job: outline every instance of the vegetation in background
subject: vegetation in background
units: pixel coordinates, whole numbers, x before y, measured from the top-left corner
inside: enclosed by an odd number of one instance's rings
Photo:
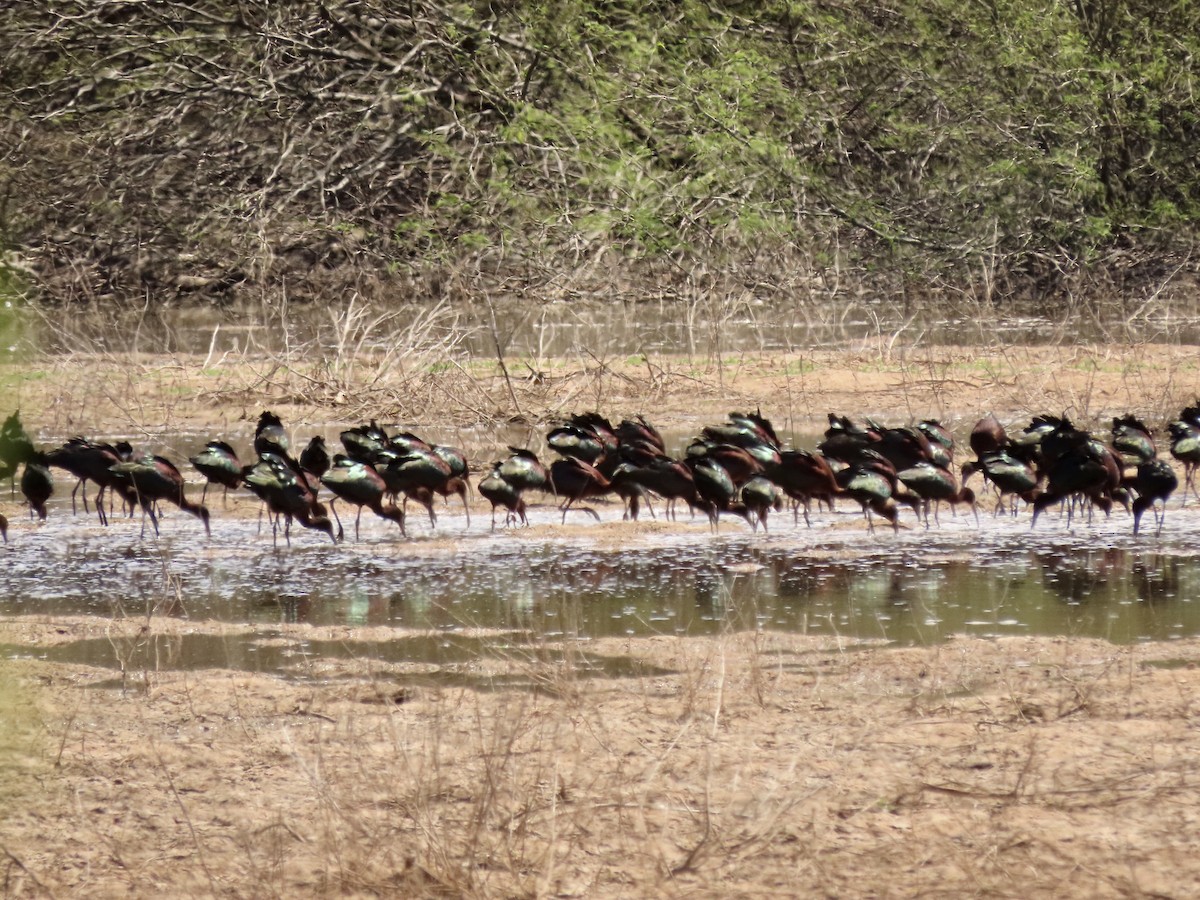
[[[1050,307],[1063,302],[1192,287],[1200,194],[1198,86],[1200,6],[1144,0],[984,0],[940,0],[592,3],[581,0],[285,4],[254,0],[153,4],[123,0],[29,0],[0,10],[5,63],[0,75],[0,243],[30,268],[32,290],[47,300],[300,299],[353,290],[364,296],[440,296],[473,289],[522,297],[686,298],[713,291],[768,300],[822,301],[848,294]]]

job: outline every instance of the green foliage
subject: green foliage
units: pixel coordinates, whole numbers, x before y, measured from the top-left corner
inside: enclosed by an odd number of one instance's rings
[[[763,3],[542,0],[412,5],[402,15],[380,0],[361,0],[312,13],[303,6],[199,0],[203,15],[117,2],[104,20],[44,1],[13,5],[0,19],[15,48],[1,78],[16,154],[0,158],[0,181],[35,201],[11,216],[7,226],[16,245],[34,245],[49,229],[114,234],[129,244],[200,248],[203,258],[245,258],[267,233],[291,233],[299,222],[346,223],[372,236],[372,250],[394,271],[489,254],[536,260],[607,246],[636,259],[739,260],[779,251],[946,279],[998,263],[1020,271],[1028,258],[1087,261],[1123,240],[1190,242],[1200,214],[1199,7],[1142,0],[983,0],[888,0],[867,4],[812,0],[769,0]]]

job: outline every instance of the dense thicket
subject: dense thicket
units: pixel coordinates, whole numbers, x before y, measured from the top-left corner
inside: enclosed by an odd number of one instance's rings
[[[140,0],[23,0],[0,9],[0,242],[36,291],[57,299],[271,296],[472,284],[534,297],[579,292],[626,298],[685,290],[735,289],[773,297],[828,295],[853,290],[1054,302],[1065,292],[1159,288],[1197,269],[1190,256],[1200,210],[1200,4],[1154,0],[791,0],[757,3],[536,0],[283,3],[264,0],[147,3]]]

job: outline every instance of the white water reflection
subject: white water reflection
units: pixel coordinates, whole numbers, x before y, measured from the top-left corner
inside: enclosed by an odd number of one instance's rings
[[[363,541],[336,546],[308,533],[293,534],[292,546],[273,546],[269,531],[259,534],[254,520],[214,520],[211,541],[190,517],[170,516],[160,538],[141,539],[137,520],[117,520],[106,529],[65,512],[39,527],[15,528],[0,571],[0,615],[180,616],[265,626],[288,622],[443,630],[496,629],[541,635],[712,634],[726,630],[769,629],[887,639],[901,644],[937,642],[959,634],[1085,635],[1119,641],[1165,640],[1200,634],[1200,511],[1172,508],[1161,537],[1133,537],[1127,515],[1071,529],[1049,516],[1031,533],[1027,519],[986,520],[980,530],[963,518],[927,532],[913,523],[899,534],[865,532],[858,512],[824,513],[810,530],[783,517],[770,535],[753,535],[731,522],[715,535],[689,526],[630,536],[620,549],[611,549],[620,514],[614,506],[601,509],[609,525],[601,545],[584,530],[556,538],[557,509],[534,509],[539,538],[522,531],[492,532],[447,512],[439,517],[436,548],[429,532],[414,528],[415,539],[404,542],[386,522],[363,522]]]

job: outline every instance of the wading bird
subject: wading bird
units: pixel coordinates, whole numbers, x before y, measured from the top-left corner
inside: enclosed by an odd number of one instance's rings
[[[976,524],[980,524],[974,492],[970,488],[958,486],[950,470],[927,461],[923,461],[898,472],[897,479],[921,499],[922,512],[926,528],[929,528],[929,512],[932,505],[935,524],[940,524],[937,507],[942,501],[950,504],[952,508],[958,503],[968,504],[975,516]]]
[[[1133,534],[1138,534],[1141,517],[1147,509],[1153,509],[1156,522],[1156,534],[1160,533],[1165,520],[1166,504],[1169,497],[1178,486],[1178,478],[1169,464],[1161,460],[1153,459],[1138,466],[1136,474],[1128,485],[1136,494],[1132,507],[1134,521]],[[1160,516],[1157,504],[1162,501],[1162,512]]]
[[[303,527],[327,533],[335,544],[339,541],[324,506],[317,501],[315,493],[296,464],[285,456],[268,452],[245,471],[245,481],[248,487],[265,502],[272,515],[273,539],[277,542],[277,517],[282,516],[285,520],[285,540],[290,547],[290,525],[293,520],[298,521]]]
[[[132,456],[132,447],[125,441],[114,444],[93,441],[79,436],[71,438],[60,447],[50,451],[46,455],[49,465],[66,471],[78,479],[71,496],[73,515],[76,511],[76,494],[81,492],[85,511],[88,511],[86,488],[86,481],[93,481],[99,487],[95,500],[98,518],[102,524],[107,524],[108,518],[104,510],[103,499],[104,493],[110,489],[119,494],[127,505],[133,506],[137,502],[126,489],[127,485],[112,473],[111,468],[114,464],[127,460]]]
[[[554,462],[549,469],[549,483],[554,493],[563,500],[561,508],[564,522],[568,511],[581,500],[602,497],[612,492],[612,486],[608,478],[587,462],[575,457],[565,457]],[[600,521],[600,515],[591,507],[581,506],[576,507]]]
[[[338,454],[333,460],[332,464],[320,478],[321,482],[338,498],[358,507],[355,523],[355,539],[359,539],[359,525],[363,508],[371,509],[377,516],[397,523],[404,535],[404,513],[397,505],[383,505],[383,498],[388,491],[386,482],[373,466]],[[335,500],[330,500],[329,509],[337,519]]]
[[[775,467],[768,467],[767,474],[794,502],[794,521],[798,520],[798,511],[802,509],[807,527],[811,528],[810,507],[813,500],[826,504],[831,512],[834,508],[834,498],[843,491],[838,484],[832,467],[824,455],[800,449],[781,451],[780,461]]]
[[[201,503],[205,502],[208,485],[213,484],[221,485],[224,489],[223,496],[227,498],[228,490],[238,488],[243,481],[243,468],[234,449],[226,442],[219,440],[213,440],[208,442],[200,453],[188,460],[205,477],[205,484],[202,493]]]
[[[15,489],[15,477],[20,464],[26,461],[34,451],[33,443],[23,426],[18,410],[13,412],[0,427],[0,480],[10,479],[10,496]]]
[[[139,458],[114,464],[111,468],[114,474],[126,476],[131,482],[136,499],[143,511],[143,535],[146,514],[150,519],[157,535],[159,533],[158,518],[155,506],[160,501],[165,501],[176,506],[181,510],[200,519],[207,533],[211,535],[209,510],[203,504],[190,501],[185,494],[185,482],[178,468],[169,460],[164,457],[147,454]]]
[[[1144,423],[1131,414],[1123,417],[1114,417],[1112,421],[1112,447],[1119,455],[1122,463],[1137,466],[1155,459],[1157,452],[1152,430]]]
[[[31,518],[35,513],[40,521],[47,520],[47,511],[46,504],[54,492],[53,480],[46,459],[46,453],[34,451],[28,454],[20,481],[20,489],[29,506]]]
[[[331,459],[323,436],[317,435],[312,438],[301,453],[298,461],[301,468],[306,472],[318,478],[324,475],[329,469],[331,465]]]
[[[765,477],[757,476],[742,486],[740,495],[742,503],[748,512],[747,518],[754,531],[760,523],[765,534],[768,530],[768,515],[771,510],[781,511],[783,507],[783,491],[774,483]]]
[[[1200,463],[1200,427],[1182,419],[1169,424],[1168,429],[1172,442],[1170,448],[1171,455],[1183,464],[1185,477],[1182,503],[1186,504],[1189,489],[1200,498],[1200,494],[1195,485],[1195,475]]]
[[[503,506],[506,510],[505,526],[517,520],[525,525],[529,525],[526,510],[526,505],[517,486],[506,480],[500,472],[502,463],[497,463],[489,473],[477,485],[478,492],[490,502],[492,507],[491,522],[491,531],[495,530],[496,507]]]
[[[263,411],[256,425],[254,444],[254,451],[261,456],[267,453],[274,453],[286,455],[290,450],[290,440],[279,416],[269,411]]]

